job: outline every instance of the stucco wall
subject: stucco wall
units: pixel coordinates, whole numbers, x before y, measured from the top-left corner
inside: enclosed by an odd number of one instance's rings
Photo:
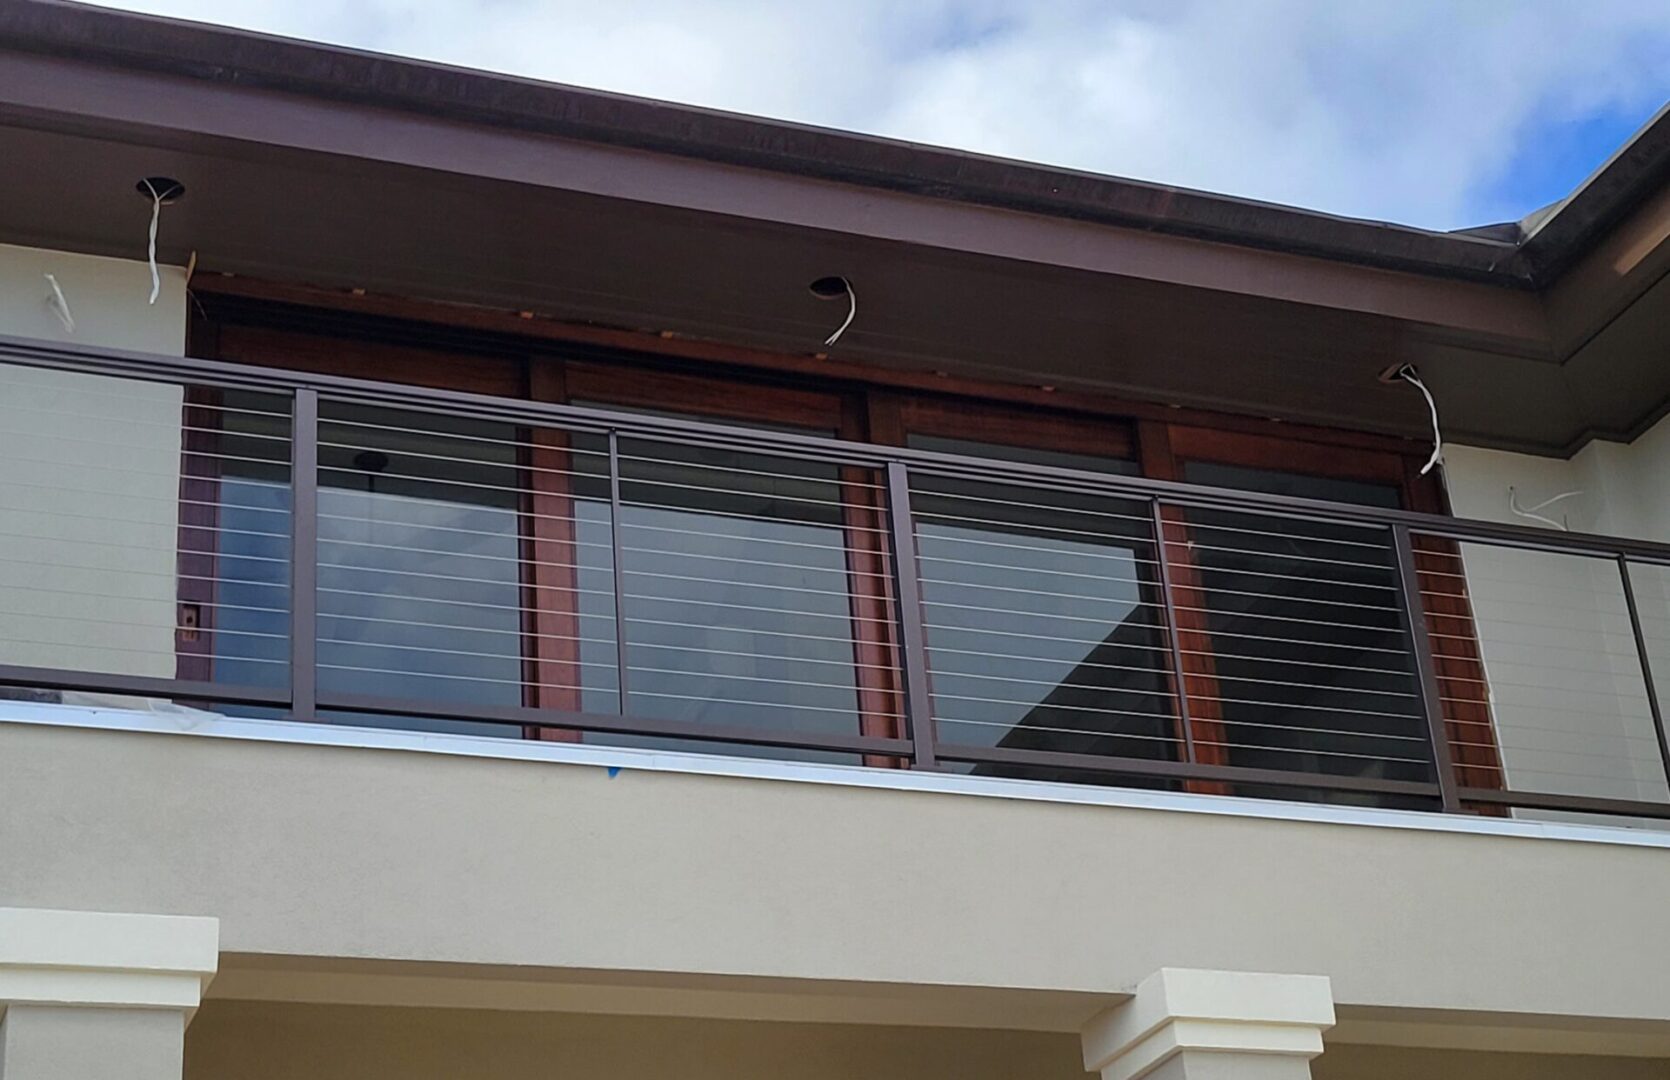
[[[768,1078],[772,1080],[1084,1080],[1078,1039],[1075,1035],[991,1030],[782,1023],[426,1009],[364,1008],[259,1002],[208,1002],[187,1032],[185,1080],[364,1080],[375,1076],[419,1080],[586,1078],[590,1080],[632,1080]],[[1670,1064],[1656,1059],[1477,1052],[1331,1044],[1311,1068],[1317,1080],[1661,1080],[1670,1073]]]
[[[1160,966],[1328,974],[1341,1004],[1670,1019],[1670,941],[1662,931],[1670,863],[1663,848],[1387,828],[627,769],[612,779],[602,767],[0,723],[0,902],[23,906],[217,915],[226,953],[501,964],[534,978],[539,969],[684,974],[1125,993]]]
[[[1662,800],[1669,797],[1616,564],[1608,560],[1521,551],[1469,543],[1462,550],[1481,649],[1491,685],[1493,710],[1509,784],[1527,789],[1622,798]],[[1522,509],[1564,492],[1580,492],[1540,512],[1574,530],[1670,541],[1670,424],[1667,420],[1629,445],[1595,442],[1567,461],[1461,446],[1447,449],[1445,476],[1456,515],[1536,526],[1509,509],[1510,486]],[[1632,575],[1659,681],[1670,679],[1670,574],[1644,567]],[[1546,812],[1517,811],[1519,817],[1560,817]]]
[[[0,663],[161,676],[174,675],[175,559],[182,392],[177,386],[30,368],[0,362],[0,537]],[[150,306],[148,268],[136,262],[0,245],[0,334],[178,355],[184,348],[186,301],[182,271],[165,267],[162,293]],[[47,272],[56,276],[75,321],[71,333],[48,305]]]

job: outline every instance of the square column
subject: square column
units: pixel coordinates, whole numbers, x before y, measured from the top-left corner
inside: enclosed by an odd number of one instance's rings
[[[0,1080],[181,1080],[184,1031],[218,965],[218,920],[212,918],[0,908]]]
[[[1131,1000],[1097,1015],[1081,1033],[1085,1068],[1111,1080],[1310,1080],[1309,1061],[1323,1051],[1322,1033],[1335,1023],[1330,985],[1327,977],[1166,968],[1142,980]]]

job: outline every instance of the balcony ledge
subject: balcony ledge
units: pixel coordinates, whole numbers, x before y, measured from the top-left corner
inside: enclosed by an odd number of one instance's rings
[[[0,701],[0,723],[213,738],[243,741],[422,753],[603,768],[615,772],[661,772],[1131,809],[1167,811],[1254,819],[1670,849],[1670,833],[1615,826],[1499,819],[1436,813],[1104,787],[933,772],[817,764],[717,755],[692,754],[273,720],[245,719],[195,711],[173,712]]]

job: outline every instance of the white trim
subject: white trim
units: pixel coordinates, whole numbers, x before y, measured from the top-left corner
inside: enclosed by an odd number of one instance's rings
[[[414,752],[519,761],[541,761],[624,770],[677,773],[807,783],[1274,820],[1670,849],[1670,833],[1610,826],[1519,820],[1093,786],[918,771],[802,763],[782,760],[585,746],[578,744],[233,717],[187,709],[140,710],[0,701],[0,723],[181,735],[250,741]]]
[[[210,917],[0,907],[0,1010],[10,1004],[176,1009],[191,1015],[218,966],[219,921]]]
[[[1323,1032],[1335,1025],[1335,1013],[1330,981],[1326,976],[1163,968],[1141,981],[1133,998],[1096,1016],[1080,1032],[1085,1071],[1100,1072],[1103,1080],[1137,1080],[1173,1056],[1192,1053],[1238,1056],[1283,1056],[1307,1061],[1323,1053]]]

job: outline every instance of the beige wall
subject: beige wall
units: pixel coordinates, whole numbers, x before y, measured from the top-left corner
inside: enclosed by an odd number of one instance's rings
[[[172,355],[184,355],[187,306],[184,269],[174,266],[159,266],[161,288],[155,304],[149,303],[150,287],[149,269],[144,261],[110,258],[0,244],[0,335]],[[62,290],[74,322],[74,331],[65,328],[49,302],[51,291],[46,275],[53,274]]]
[[[780,1023],[424,1009],[364,1008],[248,1002],[206,1003],[187,1033],[185,1080],[455,1080],[581,1077],[591,1080],[737,1080],[936,1080],[1082,1080],[1085,1076],[1075,1035],[991,1030]],[[1670,1064],[1656,1059],[1522,1054],[1331,1045],[1312,1067],[1315,1080],[1658,1080],[1670,1075]]]
[[[175,559],[182,392],[177,386],[0,364],[0,663],[161,676],[174,675]],[[164,287],[155,306],[148,304],[149,275],[143,263],[0,245],[0,334],[178,355],[184,350],[185,304],[183,273],[164,267]],[[67,330],[48,305],[47,272],[56,276],[74,318],[74,332]]]
[[[1078,1038],[1068,1034],[496,1012],[314,1006],[257,1002],[213,1003],[202,1008],[187,1034],[185,1080],[466,1080],[531,1080],[565,1076],[593,1080],[668,1080],[674,1078],[789,1080],[1084,1080]]]
[[[219,916],[225,953],[445,962],[506,967],[531,980],[566,971],[758,976],[767,979],[1039,989],[1119,995],[1161,966],[1330,975],[1339,1004],[1670,1020],[1670,941],[1662,931],[1670,862],[1661,848],[1244,817],[627,769],[612,779],[599,767],[0,723],[0,900],[15,905]]]
[[[1528,790],[1662,801],[1669,796],[1616,563],[1610,561],[1467,544],[1463,553],[1503,761],[1510,785]],[[1670,541],[1670,422],[1661,423],[1629,446],[1595,441],[1568,462],[1455,445],[1446,452],[1446,478],[1453,508],[1459,516],[1534,525],[1509,510],[1510,486],[1523,509],[1568,490],[1582,492],[1541,512],[1575,530]],[[1670,608],[1664,572],[1648,569],[1634,575],[1645,630],[1654,654],[1670,662]],[[1560,818],[1572,815],[1516,810],[1520,817]],[[1670,667],[1659,664],[1659,680],[1670,679]]]

